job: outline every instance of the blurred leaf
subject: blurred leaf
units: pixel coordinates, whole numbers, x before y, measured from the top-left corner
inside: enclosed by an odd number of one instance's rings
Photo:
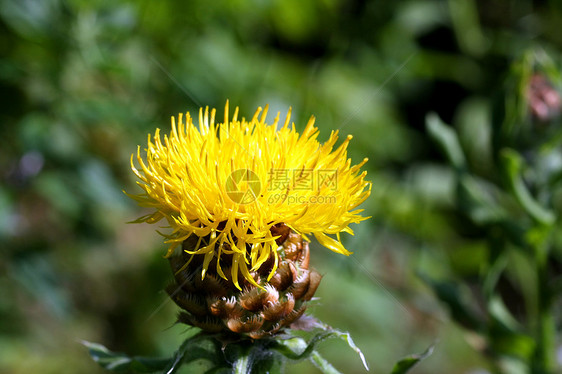
[[[531,360],[536,347],[536,343],[533,337],[520,333],[503,330],[492,329],[489,334],[489,340],[490,350],[500,355],[507,356],[516,357],[527,362]]]
[[[60,1],[56,0],[30,0],[18,1],[2,0],[0,3],[0,13],[4,21],[20,34],[26,37],[38,38],[47,36],[53,33],[52,27],[57,24],[60,9]]]
[[[71,222],[79,217],[81,210],[81,205],[78,197],[76,194],[73,183],[75,183],[71,174],[58,169],[57,171],[45,171],[39,175],[35,182],[35,186],[38,192],[59,212],[67,219]]]
[[[454,204],[454,193],[456,182],[456,178],[455,174],[449,166],[440,164],[417,164],[408,169],[408,178],[412,187],[418,195],[426,201],[430,202],[434,206],[451,208]]]
[[[514,332],[520,330],[520,325],[510,312],[506,307],[503,301],[499,295],[493,295],[488,303],[488,311],[491,317],[505,329]]]
[[[524,120],[528,113],[528,106],[526,102],[526,90],[534,69],[533,56],[533,52],[527,51],[520,60],[511,65],[510,74],[506,83],[505,101],[501,105],[502,112],[496,113],[497,122],[502,123],[501,127],[495,127],[501,132],[497,136],[502,138],[497,140],[496,149],[509,144],[526,132],[526,121]]]
[[[455,114],[454,121],[458,133],[459,141],[465,153],[470,168],[475,174],[487,176],[491,178],[495,177],[495,163],[492,156],[492,125],[490,115],[490,105],[489,101],[482,98],[470,98],[463,101]]]
[[[468,54],[476,56],[481,56],[487,48],[487,44],[489,44],[483,34],[478,21],[478,11],[474,0],[450,0],[448,2],[455,33],[460,47]]]
[[[3,186],[0,186],[0,239],[10,236],[16,231],[17,223],[17,217],[14,210],[14,204],[12,200],[13,199],[8,192]]]
[[[529,365],[523,362],[519,359],[514,357],[504,356],[498,360],[499,366],[502,373],[517,374],[529,374],[531,371]]]
[[[506,215],[505,210],[497,203],[497,197],[501,192],[491,184],[476,178],[470,175],[461,175],[458,179],[457,192],[460,208],[465,211],[468,216],[476,223],[481,225],[493,223],[501,221]]]
[[[397,362],[392,370],[391,374],[403,374],[408,372],[412,368],[420,362],[432,354],[434,346],[430,346],[427,350],[420,354],[415,354],[407,357]]]
[[[426,116],[426,126],[430,136],[441,148],[447,158],[454,168],[458,170],[464,170],[466,166],[466,160],[458,138],[456,132],[450,127],[444,124],[437,114],[431,113]]]
[[[13,267],[10,276],[17,280],[33,297],[40,301],[45,311],[55,316],[61,320],[65,320],[73,311],[73,307],[69,299],[69,292],[61,286],[62,280],[58,273],[51,256],[42,254],[26,255],[19,260],[13,262]]]
[[[470,291],[461,284],[448,281],[437,281],[424,274],[419,275],[426,284],[432,288],[438,298],[449,307],[450,315],[456,322],[469,329],[476,331],[482,331],[485,325],[485,321],[477,312],[474,307],[478,303],[470,296]]]
[[[484,296],[488,299],[493,298],[497,283],[502,273],[507,265],[507,258],[505,253],[498,253],[493,255],[494,257],[489,259],[482,284],[482,289]]]
[[[522,164],[523,162],[520,155],[516,151],[509,149],[504,149],[501,153],[501,159],[508,183],[517,200],[529,215],[542,224],[550,226],[555,222],[555,216],[553,212],[543,207],[533,198],[525,185],[521,176],[522,172]]]
[[[79,175],[84,192],[89,200],[102,205],[104,209],[113,208],[111,209],[123,208],[128,202],[113,178],[107,165],[96,159],[90,159],[83,162],[79,171]]]
[[[397,24],[404,30],[409,30],[412,34],[417,35],[427,32],[441,23],[445,23],[448,17],[446,12],[446,8],[442,7],[441,4],[431,1],[422,0],[422,1],[400,3],[401,8],[399,12],[397,12]]]

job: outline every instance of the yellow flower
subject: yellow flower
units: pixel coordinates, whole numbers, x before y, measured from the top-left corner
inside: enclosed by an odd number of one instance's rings
[[[212,261],[216,261],[216,270],[221,277],[228,279],[221,267],[230,268],[231,280],[239,289],[238,280],[239,271],[248,281],[257,286],[250,273],[258,269],[273,252],[276,261],[270,276],[274,275],[280,255],[272,227],[283,223],[308,240],[306,235],[313,234],[322,245],[338,253],[349,255],[340,238],[340,232],[353,233],[349,225],[366,219],[357,208],[370,194],[370,183],[364,180],[366,172],[359,172],[367,159],[352,167],[347,155],[347,146],[352,137],[348,136],[340,146],[334,150],[339,132],[333,131],[324,145],[317,141],[318,132],[312,116],[301,135],[290,122],[290,109],[282,127],[278,130],[279,112],[271,126],[265,122],[268,108],[259,108],[250,120],[238,119],[238,107],[230,120],[227,101],[223,123],[215,123],[215,109],[200,109],[198,129],[193,123],[189,113],[172,120],[171,133],[162,139],[158,128],[152,139],[149,133],[146,161],[142,160],[140,145],[136,156],[140,169],[135,168],[132,154],[131,163],[134,172],[140,180],[136,183],[145,191],[137,195],[128,195],[144,207],[154,208],[155,212],[142,217],[135,221],[153,223],[165,218],[172,232],[164,235],[170,245],[167,256],[172,255],[174,248],[194,234],[198,240],[196,247],[184,250],[192,256],[204,256],[202,278]],[[232,256],[232,263],[225,264],[220,261],[223,254]]]

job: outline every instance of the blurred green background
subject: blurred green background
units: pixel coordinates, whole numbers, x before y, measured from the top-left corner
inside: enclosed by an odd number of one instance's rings
[[[459,130],[461,141],[478,169],[487,170],[479,141],[489,133],[493,100],[502,91],[511,63],[529,48],[544,48],[559,62],[561,10],[555,1],[497,0],[402,1],[286,0],[210,1],[0,0],[0,309],[0,373],[102,373],[79,341],[96,341],[113,350],[146,355],[170,355],[186,335],[186,327],[173,325],[177,309],[162,290],[172,278],[166,261],[161,260],[166,248],[153,226],[125,224],[143,214],[121,191],[136,191],[128,158],[157,126],[167,132],[171,116],[186,111],[197,112],[200,105],[216,107],[220,119],[227,99],[248,118],[258,106],[270,105],[270,119],[292,107],[296,127],[302,129],[311,115],[315,115],[324,141],[333,128],[354,136],[349,153],[355,164],[365,157],[374,192],[364,206],[371,219],[355,227],[356,236],[346,238],[346,246],[356,253],[348,259],[313,244],[312,265],[324,275],[312,312],[331,326],[350,331],[375,373],[389,372],[396,360],[436,343],[435,352],[412,372],[417,373],[484,373],[489,367],[477,350],[480,341],[452,323],[445,309],[416,273],[475,275],[484,255],[483,242],[463,228],[465,223],[452,210],[452,173],[425,131],[425,115],[432,111]],[[325,341],[319,351],[343,372],[362,372],[357,355],[339,341]],[[303,362],[288,372],[319,372],[309,362]]]

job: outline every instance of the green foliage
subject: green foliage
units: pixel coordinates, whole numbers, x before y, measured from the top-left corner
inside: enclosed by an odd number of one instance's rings
[[[178,372],[182,366],[197,360],[206,360],[210,366],[206,373],[232,372],[237,374],[264,373],[281,373],[283,368],[288,361],[298,361],[308,359],[313,362],[316,367],[326,374],[341,373],[319,354],[316,345],[321,341],[335,337],[344,340],[360,357],[365,369],[369,370],[363,354],[355,345],[349,334],[338,331],[318,324],[317,329],[308,339],[291,334],[285,335],[275,338],[269,338],[252,341],[223,341],[220,336],[201,332],[185,340],[171,358],[164,358],[130,357],[122,353],[115,353],[110,351],[102,345],[89,342],[83,342],[93,359],[101,366],[109,371],[122,372],[145,373],[160,372],[169,374]]]
[[[139,357],[130,357],[122,353],[116,353],[109,351],[104,345],[84,341],[83,344],[87,347],[92,358],[96,362],[105,369],[117,372],[127,372],[150,373],[164,370],[174,363],[173,359],[155,359]]]
[[[354,136],[348,152],[354,163],[369,156],[368,177],[373,183],[372,196],[362,207],[372,219],[358,226],[354,237],[343,238],[355,253],[348,259],[313,248],[311,264],[325,276],[312,312],[328,324],[350,332],[376,372],[389,372],[397,359],[438,339],[433,357],[414,369],[420,373],[486,371],[505,373],[557,371],[554,353],[561,323],[553,311],[560,302],[562,238],[559,216],[562,206],[560,141],[562,136],[559,113],[544,110],[545,99],[531,101],[528,93],[560,94],[561,8],[553,2],[448,0],[366,1],[216,1],[0,0],[0,289],[0,372],[102,373],[76,341],[97,341],[114,350],[150,356],[172,353],[186,339],[177,326],[169,328],[177,312],[162,292],[171,276],[161,257],[166,247],[149,226],[123,224],[143,214],[120,191],[134,192],[128,158],[157,126],[166,133],[170,116],[206,105],[220,109],[227,99],[248,117],[256,106],[269,103],[271,114],[292,107],[296,127],[301,130],[310,115],[316,115],[323,142],[333,128]],[[345,351],[326,342],[307,359],[296,362],[298,372],[317,372],[327,359],[341,371],[358,372],[363,366],[353,350]],[[538,72],[550,86],[550,91],[535,78]],[[194,373],[203,369],[192,362]]]
[[[463,151],[454,130],[434,117],[428,117],[427,124],[430,135],[440,145],[456,173],[457,192],[456,205],[489,241],[489,258],[482,268],[479,279],[475,282],[460,279],[440,281],[422,273],[423,279],[449,308],[453,320],[482,338],[483,349],[495,364],[498,372],[511,372],[513,364],[524,372],[541,373],[552,373],[556,366],[554,358],[557,316],[555,312],[550,267],[558,261],[552,232],[558,227],[553,199],[561,185],[555,182],[560,166],[544,169],[540,166],[544,160],[560,157],[558,147],[553,147],[553,140],[543,136],[540,126],[553,127],[559,124],[560,96],[552,87],[560,84],[559,74],[554,70],[544,68],[544,51],[526,53],[513,71],[512,81],[524,82],[517,92],[506,92],[505,103],[512,103],[501,114],[505,120],[496,114],[497,136],[490,153],[498,156],[489,169],[495,177],[482,177],[460,162],[463,158]],[[478,188],[469,191],[466,181],[485,180],[497,196],[485,199]],[[510,258],[515,250],[529,266],[523,267]],[[509,297],[501,287],[501,282],[512,281]],[[550,103],[545,95],[554,95]],[[467,283],[473,289],[468,292]],[[560,130],[551,130],[552,135]]]

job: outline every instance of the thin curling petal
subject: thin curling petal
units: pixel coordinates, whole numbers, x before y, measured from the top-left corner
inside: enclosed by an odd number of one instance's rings
[[[346,255],[350,255],[352,252],[350,252],[344,248],[343,244],[339,240],[339,234],[338,236],[338,240],[336,240],[328,236],[323,233],[319,233],[315,232],[314,234],[319,243],[335,252]]]
[[[211,269],[223,278],[227,278],[240,288],[238,277],[242,276],[252,284],[256,283],[251,274],[271,258],[274,262],[268,280],[273,274],[279,262],[277,237],[270,232],[274,224],[284,224],[304,237],[314,235],[320,244],[338,253],[349,255],[338,236],[340,232],[352,233],[349,225],[366,219],[356,207],[370,195],[370,185],[361,169],[367,159],[354,166],[346,155],[352,137],[348,136],[337,146],[338,132],[334,130],[324,145],[317,141],[319,132],[312,117],[299,133],[290,119],[290,108],[283,122],[278,113],[271,124],[267,124],[268,106],[259,109],[248,120],[240,115],[237,107],[231,117],[227,101],[224,116],[217,116],[214,108],[201,108],[198,114],[199,124],[194,124],[190,113],[173,118],[169,134],[165,135],[156,130],[154,136],[149,135],[144,156],[140,146],[131,159],[131,167],[142,190],[140,194],[127,194],[142,206],[155,209],[154,213],[143,216],[136,221],[154,223],[164,217],[172,232],[165,235],[170,246],[168,257],[183,239],[195,235],[200,239],[196,248],[184,248],[192,256],[202,256],[202,276]],[[338,235],[336,240],[327,235]],[[224,123],[215,123],[222,117]]]

